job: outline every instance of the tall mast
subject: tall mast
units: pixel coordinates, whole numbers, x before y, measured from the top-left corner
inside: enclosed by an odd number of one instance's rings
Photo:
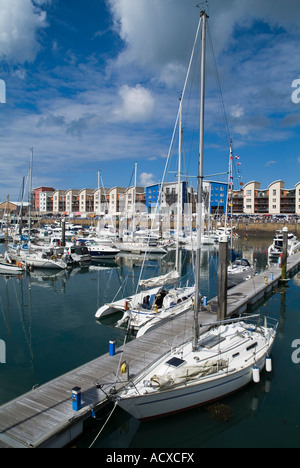
[[[181,216],[182,203],[181,178],[181,159],[182,137],[182,100],[180,97],[179,120],[179,138],[178,161],[178,184],[177,193],[178,191],[177,200],[177,231],[176,248],[176,252],[175,269],[178,273],[179,269],[179,234],[180,228],[181,222],[180,224]]]
[[[32,204],[32,174],[33,156],[33,148],[31,148],[30,168],[30,178],[29,197],[29,240],[30,242],[31,228],[31,222]]]
[[[200,273],[201,251],[202,218],[203,192],[203,163],[204,141],[204,108],[205,86],[205,62],[206,40],[206,21],[208,17],[205,11],[201,11],[202,25],[202,33],[201,40],[202,44],[201,57],[201,87],[200,116],[199,145],[198,179],[197,198],[197,243],[195,273],[195,292],[194,315],[194,329],[193,350],[197,349],[199,334],[199,329],[198,314],[201,307],[200,286]]]
[[[233,248],[233,234],[232,230],[233,226],[233,147],[232,138],[230,141],[230,158],[229,177],[229,204],[231,219],[231,231],[230,236],[231,248],[231,252]]]
[[[132,210],[132,239],[134,238],[135,224],[135,218],[136,200],[136,194],[137,176],[137,162],[135,162],[134,167],[134,187],[133,191]]]

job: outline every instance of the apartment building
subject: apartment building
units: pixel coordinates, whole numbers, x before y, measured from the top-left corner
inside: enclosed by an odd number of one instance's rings
[[[65,213],[86,216],[104,214],[118,215],[123,214],[131,215],[133,211],[152,213],[156,208],[157,204],[166,213],[171,215],[177,213],[178,195],[178,183],[165,183],[161,189],[161,184],[154,184],[145,188],[141,187],[133,187],[125,188],[121,187],[90,189],[86,188],[79,190],[72,189],[68,190],[55,190],[49,187],[40,187],[34,190],[34,210],[42,212],[52,212],[57,215]],[[261,188],[261,183],[255,180],[247,183],[239,190],[229,190],[226,183],[211,181],[204,181],[204,197],[205,213],[213,215],[223,215],[226,211],[226,207],[230,213],[232,207],[233,214],[260,215],[300,215],[300,181],[296,184],[294,188],[290,189],[285,188],[285,183],[281,180],[274,181],[266,188]],[[180,185],[181,189],[180,196],[182,213],[186,204],[192,205],[192,212],[195,212],[197,193],[183,180]]]
[[[46,187],[42,186],[37,188],[33,190],[32,199],[32,209],[36,211],[42,212],[46,213],[44,212],[52,211],[52,206],[53,204],[52,199],[54,191],[55,190],[51,187]]]
[[[284,181],[278,180],[270,184],[267,189],[261,189],[261,183],[256,181],[251,181],[244,185],[243,189],[233,192],[233,213],[236,214],[259,215],[270,215],[274,216],[283,214],[288,215],[300,215],[300,181],[293,189],[286,189]]]

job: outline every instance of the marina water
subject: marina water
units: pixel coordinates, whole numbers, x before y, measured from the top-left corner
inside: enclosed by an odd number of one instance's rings
[[[5,343],[5,357],[0,346],[0,404],[7,402],[101,355],[108,352],[109,340],[116,340],[116,346],[122,346],[125,335],[125,330],[115,328],[111,317],[102,322],[95,320],[95,312],[104,303],[112,301],[121,284],[126,284],[120,297],[134,293],[144,258],[122,255],[114,263],[95,263],[65,271],[54,272],[37,270],[19,277],[0,275],[0,343]],[[300,312],[299,308],[300,288],[300,273],[290,280],[286,288],[280,288],[266,301],[259,305],[259,312],[280,320],[280,326],[272,354],[273,370],[271,374],[262,373],[260,384],[252,384],[235,394],[211,405],[151,422],[140,423],[118,408],[93,446],[97,448],[158,448],[265,447],[296,448],[300,446]],[[217,295],[218,248],[202,248],[201,291],[209,299]],[[256,260],[258,272],[266,268],[267,262],[267,248],[273,239],[253,236],[246,240],[240,238],[239,247],[251,261]],[[152,257],[147,261],[143,278],[167,273],[174,263],[176,253],[170,252],[164,257]],[[84,434],[72,445],[79,448],[88,447],[104,424],[105,412],[87,422]],[[185,283],[192,278],[192,255],[182,250],[182,276]],[[102,376],[95,376],[95,380]]]

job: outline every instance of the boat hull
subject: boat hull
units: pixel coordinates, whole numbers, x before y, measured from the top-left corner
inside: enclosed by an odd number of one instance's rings
[[[0,273],[18,274],[22,273],[24,269],[22,268],[24,267],[18,267],[17,265],[13,265],[4,263],[0,263]]]
[[[64,269],[68,266],[63,262],[59,263],[51,260],[43,259],[28,259],[24,258],[24,263],[25,261],[26,266],[31,267],[45,269]]]
[[[219,375],[214,378],[210,378],[207,382],[203,381],[192,385],[182,386],[177,389],[168,390],[129,398],[123,397],[119,402],[119,406],[138,420],[147,420],[164,416],[174,413],[184,411],[207,404],[211,402],[229,395],[243,388],[253,381],[253,364],[237,372],[228,372],[226,370],[222,376]],[[267,352],[260,360],[255,363],[260,371],[264,368],[267,355]]]
[[[113,259],[118,255],[119,251],[120,250],[90,250],[90,255],[92,260],[107,259]]]

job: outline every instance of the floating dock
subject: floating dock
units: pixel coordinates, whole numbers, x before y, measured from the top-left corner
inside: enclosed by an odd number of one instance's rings
[[[172,347],[179,346],[192,336],[193,313],[190,311],[164,323],[156,329],[135,340],[129,342],[115,350],[115,354],[111,353],[106,354],[25,394],[7,403],[0,407],[0,448],[62,448],[77,438],[83,431],[83,423],[109,401],[108,394],[114,386],[117,392],[126,384],[126,377],[120,376],[120,365],[124,362],[129,364],[130,377],[137,375]],[[281,269],[276,265],[251,279],[229,290],[227,301],[227,316],[238,315],[246,311],[271,295],[278,285],[281,278]],[[208,302],[199,315],[199,324],[205,324],[216,322],[217,304],[217,297]],[[300,259],[300,253],[289,257],[287,267],[287,276],[291,277],[299,271]]]

